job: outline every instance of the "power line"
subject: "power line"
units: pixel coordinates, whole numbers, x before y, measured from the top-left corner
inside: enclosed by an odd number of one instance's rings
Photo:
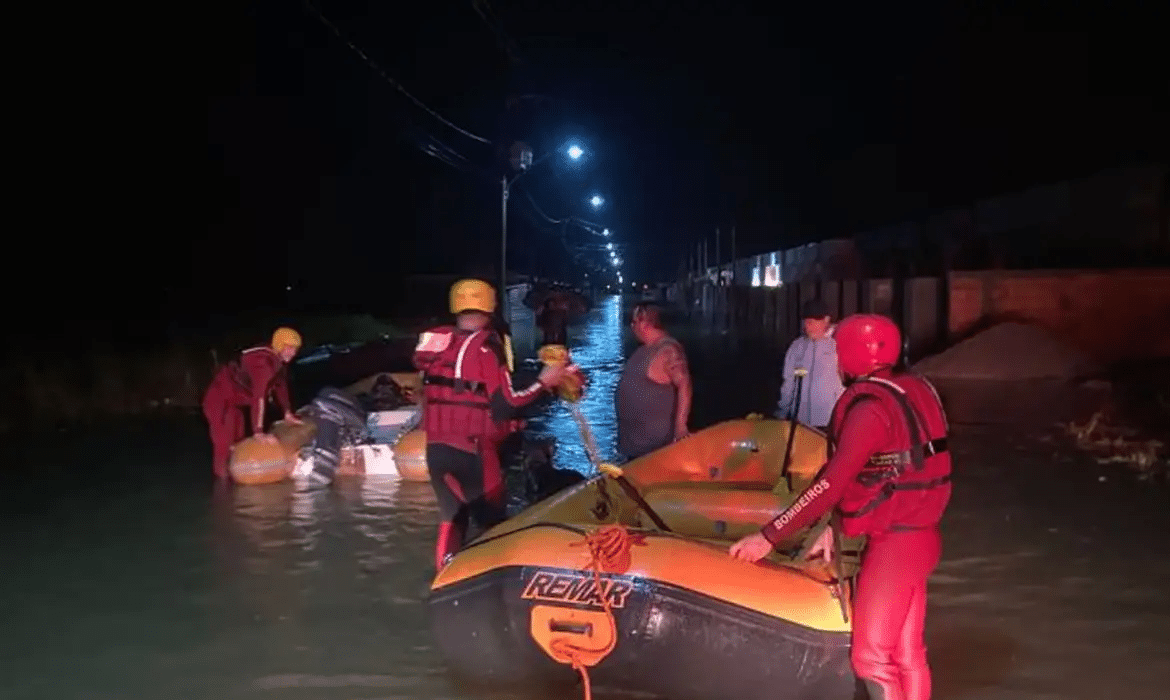
[[[526,188],[520,187],[532,206],[540,216],[553,225],[559,225],[571,220],[571,216],[564,219],[554,219],[543,212],[531,194]]]
[[[488,0],[472,0],[473,7],[494,35],[501,49],[515,66],[522,63],[516,45],[503,29],[502,24],[495,16]]]
[[[465,130],[448,120],[407,91],[402,85],[392,78],[370,57],[361,49],[343,35],[336,25],[331,22],[308,0],[304,0],[304,5],[343,42],[355,52],[376,72],[385,80],[419,107],[436,119],[450,128],[469,138],[485,144],[492,144],[490,140]]]
[[[581,250],[603,250],[600,248],[594,249],[588,246],[570,245],[567,234],[567,227],[562,224],[573,224],[586,231],[595,235],[603,235],[600,231],[594,230],[592,222],[584,221],[570,215],[562,219],[554,219],[545,213],[539,206],[531,194],[527,189],[520,187],[535,212],[548,223],[556,227],[552,229],[558,237],[564,249],[575,261],[582,262],[597,271],[604,271],[594,264],[584,263],[586,256],[582,254]]]

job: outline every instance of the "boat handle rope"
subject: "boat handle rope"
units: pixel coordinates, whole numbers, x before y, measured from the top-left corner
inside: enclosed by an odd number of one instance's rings
[[[651,520],[658,529],[668,533],[673,532],[665,522],[653,509],[629,480],[625,478],[622,469],[614,464],[601,462],[593,433],[577,402],[567,402],[570,412],[578,426],[587,455],[594,468],[600,475],[609,477],[615,480],[627,495]],[[613,508],[612,498],[605,486],[606,481],[603,477],[597,483],[600,494],[609,507]]]
[[[592,431],[577,402],[566,401],[570,413],[577,425],[587,457],[595,471],[600,473],[601,467],[599,452]],[[598,490],[602,500],[597,504],[600,508],[603,503],[608,511],[615,511],[612,498],[605,485],[605,480],[601,479],[597,483]],[[594,514],[600,521],[607,516],[595,509]]]
[[[582,540],[570,544],[570,546],[586,546],[591,558],[581,571],[591,570],[595,586],[611,633],[606,644],[596,648],[585,647],[575,643],[569,635],[555,637],[550,642],[550,649],[565,660],[581,677],[583,689],[583,700],[592,700],[591,680],[588,671],[589,666],[595,665],[611,653],[617,644],[618,632],[617,624],[608,595],[602,584],[602,570],[622,574],[629,568],[631,561],[630,551],[633,544],[642,542],[640,536],[632,536],[624,526],[619,524],[605,526],[585,536]]]

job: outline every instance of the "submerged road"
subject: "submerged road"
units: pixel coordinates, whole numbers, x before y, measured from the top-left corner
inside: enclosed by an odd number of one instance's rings
[[[246,700],[471,700],[451,685],[432,644],[424,606],[436,512],[428,484],[341,481],[330,491],[306,496],[284,486],[212,490],[208,484],[203,426],[195,420],[131,425],[99,434],[61,434],[3,446],[11,476],[6,489],[0,577],[0,698]],[[1166,489],[1124,479],[1107,467],[1089,469],[1037,450],[1035,442],[1001,428],[958,426],[953,437],[957,472],[954,500],[944,525],[944,556],[932,582],[928,635],[938,700],[1152,700],[1170,695],[1170,545],[1170,511]],[[697,385],[694,427],[772,407],[780,349],[767,342],[739,343],[684,327]],[[611,399],[627,335],[616,299],[601,304],[572,333],[571,345],[592,380],[585,408],[604,456],[613,453],[614,427]],[[584,465],[584,454],[568,411],[554,406],[531,429],[558,438],[560,466]]]

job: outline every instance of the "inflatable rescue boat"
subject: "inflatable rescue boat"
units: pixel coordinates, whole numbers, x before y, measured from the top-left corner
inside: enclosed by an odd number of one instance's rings
[[[308,405],[296,411],[301,423],[277,421],[270,431],[275,443],[261,436],[249,438],[234,446],[229,470],[236,483],[253,485],[276,483],[290,478],[324,485],[337,476],[401,476],[395,457],[396,445],[420,423],[421,378],[415,373],[379,373],[340,390],[326,388]]]
[[[730,543],[758,529],[787,506],[826,461],[826,439],[820,432],[798,424],[789,446],[789,422],[746,419],[718,424],[618,468],[603,464],[603,474],[554,495],[479,536],[451,559],[434,580],[428,601],[436,640],[453,673],[464,680],[492,685],[558,686],[583,678],[587,698],[592,685],[673,700],[818,700],[853,697],[855,685],[849,662],[850,616],[848,578],[842,557],[807,562],[806,551],[828,523],[825,519],[793,541],[793,550],[750,565],[728,556]]]

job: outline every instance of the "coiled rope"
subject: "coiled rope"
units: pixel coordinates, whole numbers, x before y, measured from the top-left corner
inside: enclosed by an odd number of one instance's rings
[[[550,643],[551,650],[564,659],[580,674],[585,700],[592,700],[591,680],[588,671],[589,666],[595,665],[612,652],[616,646],[618,634],[617,624],[606,589],[602,585],[602,572],[622,574],[629,569],[632,561],[631,547],[635,544],[644,544],[644,536],[632,535],[623,525],[607,525],[589,534],[580,541],[569,545],[576,547],[585,546],[589,550],[590,560],[582,570],[592,570],[594,582],[610,631],[608,642],[598,647],[583,646],[575,642],[568,636],[555,637]]]

